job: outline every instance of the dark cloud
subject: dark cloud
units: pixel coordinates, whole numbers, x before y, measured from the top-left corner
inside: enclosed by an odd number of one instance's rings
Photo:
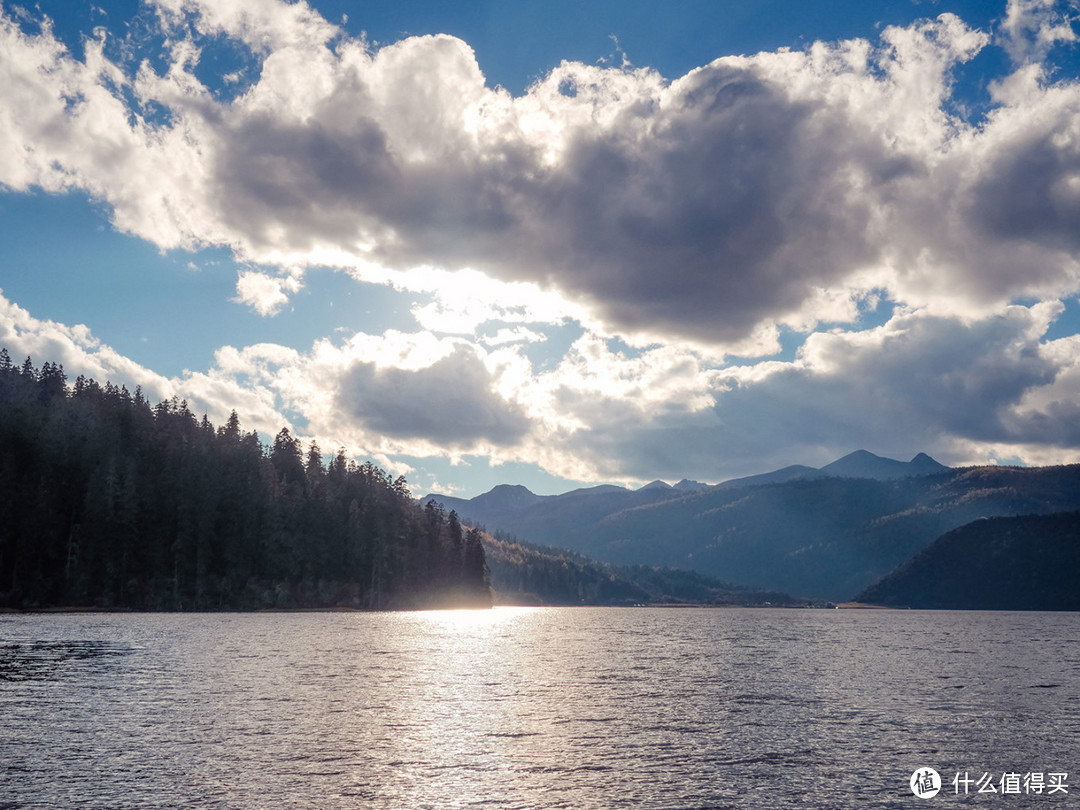
[[[1067,128],[1075,125],[1077,118],[1071,115],[1059,118],[1053,132],[1043,133],[1019,143],[1009,143],[1007,149],[1000,149],[984,170],[971,191],[973,221],[985,238],[992,240],[1015,240],[1073,251],[1080,247],[1080,144],[1073,138],[1064,138]]]
[[[1074,395],[1068,399],[1055,400],[1038,409],[1011,417],[1007,422],[1011,434],[1016,440],[1032,445],[1042,445],[1046,447],[1080,449],[1080,405]]]
[[[828,136],[829,124],[818,119],[810,105],[791,101],[781,88],[759,78],[752,70],[716,65],[698,71],[659,111],[649,111],[649,122],[631,121],[600,138],[585,131],[571,144],[559,176],[537,192],[534,220],[544,228],[534,233],[534,253],[546,259],[546,271],[562,289],[587,300],[610,325],[707,340],[735,340],[746,336],[761,319],[798,308],[814,285],[827,285],[873,257],[875,251],[865,236],[866,212],[847,204],[842,169],[848,158]]]
[[[896,430],[930,432],[983,442],[1014,440],[1002,422],[1004,414],[1018,404],[1029,388],[1052,383],[1058,368],[1039,354],[1038,341],[1041,330],[1032,335],[1032,323],[1037,321],[1028,310],[1017,308],[1005,314],[968,324],[949,318],[915,317],[900,320],[895,331],[887,332],[877,346],[860,347],[856,341],[833,340],[821,357],[834,371],[816,374],[812,382],[845,422],[864,426],[866,438],[890,425]]]
[[[280,246],[282,228],[288,229],[288,249],[305,252],[321,241],[342,242],[379,233],[381,213],[371,210],[372,202],[395,194],[400,175],[387,146],[385,135],[374,122],[361,119],[346,134],[316,122],[299,123],[279,120],[269,115],[244,117],[231,128],[220,152],[217,173],[220,185],[222,219],[229,228],[245,235],[256,248]]]
[[[515,138],[442,156],[439,160],[408,161],[395,151],[380,122],[360,116],[345,120],[328,114],[299,123],[261,116],[231,128],[221,159],[223,218],[254,245],[267,246],[269,233],[288,251],[303,251],[316,242],[345,245],[370,241],[372,258],[404,268],[419,263],[477,267],[503,279],[541,281],[587,302],[611,325],[624,329],[666,332],[704,340],[737,340],[765,318],[798,308],[815,286],[826,286],[874,259],[876,251],[869,238],[866,202],[850,200],[852,145],[846,122],[789,99],[783,88],[758,76],[753,69],[718,65],[699,70],[661,105],[653,98],[628,108],[607,128],[582,127],[569,136],[558,165],[545,166],[538,151]],[[366,95],[358,91],[350,99],[335,94],[327,105],[362,104]]]
[[[38,93],[11,97],[13,158],[0,163],[0,180],[15,188],[81,186],[113,205],[117,224],[163,246],[227,244],[249,260],[294,265],[365,261],[404,271],[419,265],[478,268],[499,279],[535,281],[585,303],[613,330],[732,344],[779,320],[813,325],[828,291],[878,288],[905,304],[924,305],[946,296],[956,312],[968,305],[998,306],[1021,295],[1065,294],[1080,285],[1072,255],[1080,245],[1080,147],[1074,133],[1080,109],[1080,86],[1011,78],[997,91],[1002,99],[977,131],[950,117],[949,73],[988,41],[951,15],[883,31],[879,42],[817,43],[805,51],[722,58],[669,83],[654,72],[564,63],[520,98],[488,88],[470,46],[450,36],[413,37],[376,50],[342,35],[306,7],[269,3],[248,6],[158,1],[194,26],[167,73],[141,73],[134,100],[116,95],[104,74],[8,27],[1,31],[21,81]],[[259,80],[227,101],[214,97],[193,73],[191,54],[202,42],[200,35],[256,41],[263,56]],[[132,109],[152,106],[169,112],[156,127],[133,122]],[[71,111],[56,100],[75,96],[85,99]]]
[[[379,367],[372,363],[357,363],[345,372],[337,397],[338,405],[350,418],[376,434],[398,439],[427,440],[446,447],[466,449],[483,444],[503,446],[515,444],[529,429],[528,419],[519,406],[507,401],[493,389],[493,379],[481,360],[470,348],[460,346],[451,354],[422,369],[410,370],[392,367]]]
[[[651,414],[626,401],[564,397],[560,404],[592,427],[574,434],[574,451],[612,479],[646,475],[674,479],[688,477],[714,481],[796,463],[821,465],[859,447],[904,458],[926,450],[950,462],[972,445],[1020,445],[1047,442],[1070,446],[1075,434],[1076,405],[1058,398],[1042,409],[1023,414],[1020,407],[1029,391],[1054,383],[1063,366],[1039,349],[1047,315],[1017,306],[1001,315],[970,323],[920,314],[897,316],[890,324],[875,332],[819,334],[810,338],[802,362],[763,369],[746,369],[719,379],[713,391],[715,406],[694,412],[667,409]]]

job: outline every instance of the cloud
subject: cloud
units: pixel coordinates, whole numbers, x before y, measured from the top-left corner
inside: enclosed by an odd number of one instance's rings
[[[1000,441],[1009,435],[1001,416],[1018,403],[1028,389],[1052,383],[1058,367],[1040,354],[1039,339],[1060,307],[1043,305],[1030,308],[1010,307],[1001,314],[969,323],[920,313],[900,314],[883,327],[861,333],[819,333],[810,337],[801,352],[799,362],[749,388],[747,395],[761,406],[772,397],[770,413],[778,426],[803,420],[805,442],[835,443],[841,435],[861,445],[884,439],[891,445],[915,442],[922,446],[940,446],[950,435],[976,441]],[[798,407],[794,397],[784,391],[797,391],[804,404]],[[730,401],[738,402],[741,392],[738,387],[731,392]]]
[[[28,356],[38,368],[47,361],[63,366],[66,374],[71,380],[80,375],[95,379],[102,384],[109,380],[118,386],[126,386],[131,391],[140,386],[149,400],[164,399],[173,396],[174,388],[168,379],[141,366],[99,341],[85,325],[70,326],[51,321],[34,318],[28,311],[7,299],[0,290],[0,347],[7,349],[12,361],[20,364]]]
[[[1060,43],[1072,43],[1077,41],[1077,36],[1072,24],[1075,19],[1075,7],[1071,18],[1056,0],[1008,0],[1005,19],[1000,23],[999,34],[1004,48],[1015,63],[1026,64],[1041,61],[1053,47]]]
[[[410,312],[424,330],[447,333],[474,334],[481,325],[489,323],[533,323],[556,324],[569,319],[588,322],[588,314],[583,308],[575,306],[556,293],[542,290],[534,283],[497,281],[471,268],[453,272],[423,266],[406,273],[393,274],[391,282],[396,288],[420,294],[428,301],[413,306]],[[359,278],[365,278],[363,271],[354,274]]]
[[[210,378],[231,380],[244,387],[270,391],[281,411],[295,414],[304,431],[325,447],[347,447],[351,453],[366,457],[450,455],[457,458],[466,453],[513,453],[515,445],[530,431],[531,422],[525,406],[516,398],[511,380],[521,375],[521,360],[511,348],[493,352],[459,339],[440,338],[428,332],[404,333],[391,330],[381,335],[356,334],[337,345],[321,339],[307,353],[268,343],[241,348],[224,347],[217,352]]]
[[[948,115],[951,71],[991,41],[952,15],[883,31],[878,42],[816,43],[804,50],[721,58],[670,82],[652,70],[564,63],[520,97],[488,87],[471,47],[452,36],[411,37],[377,49],[329,24],[307,4],[256,0],[155,0],[170,57],[169,69],[157,73],[145,61],[133,73],[106,58],[105,37],[88,41],[82,62],[62,49],[48,31],[30,36],[6,13],[0,21],[4,65],[13,80],[3,90],[0,181],[13,188],[83,188],[111,205],[116,226],[167,248],[227,244],[243,259],[263,265],[375,267],[393,275],[425,267],[478,270],[495,279],[533,284],[582,306],[611,333],[719,345],[742,345],[783,322],[807,328],[836,315],[837,290],[850,303],[875,288],[899,303],[984,313],[1021,295],[1064,295],[1080,286],[1074,260],[1078,86],[1035,77],[1022,98],[999,82],[998,105],[980,130]],[[259,59],[259,79],[226,100],[195,76],[202,51],[223,39],[243,44]],[[1066,40],[1062,15],[1044,2],[1010,3],[1002,31],[1006,45],[1035,30],[1039,42]],[[282,306],[288,287],[248,273],[241,277],[241,297],[266,314]]]
[[[213,416],[236,400],[260,430],[288,417],[321,443],[378,457],[481,454],[587,480],[687,476],[710,480],[794,462],[822,463],[859,445],[881,452],[938,451],[948,461],[1076,456],[1076,339],[1043,340],[1062,298],[1080,292],[1080,81],[1057,77],[1044,62],[1054,46],[1076,40],[1064,6],[1039,0],[1009,0],[995,39],[948,14],[881,31],[880,36],[717,60],[671,80],[648,68],[563,63],[518,97],[488,85],[470,45],[451,36],[412,37],[378,48],[325,21],[309,4],[259,0],[152,0],[160,58],[116,57],[110,33],[88,38],[81,58],[11,12],[0,15],[0,183],[9,189],[85,190],[109,207],[114,226],[165,249],[227,246],[241,263],[236,298],[267,317],[284,308],[307,272],[329,266],[415,294],[416,333],[362,334],[301,349],[264,344],[221,349],[211,370],[162,379],[94,340],[88,329],[40,322],[6,301],[0,329],[11,350],[200,402]],[[984,49],[1002,47],[1015,64],[988,87],[994,105],[977,125],[953,113],[953,74]],[[534,367],[524,350],[571,320],[576,341],[565,355]],[[244,49],[257,69],[208,80],[204,54],[225,46]],[[791,331],[807,335],[796,359],[730,366],[731,358],[776,354]],[[890,322],[867,330],[859,319],[882,301]]]
[[[528,343],[543,342],[548,339],[545,335],[524,327],[518,327],[513,329],[501,328],[495,334],[481,338],[481,343],[487,346],[497,346],[516,343]]]
[[[240,271],[238,275],[236,301],[250,306],[263,316],[273,316],[290,300],[289,294],[300,290],[301,284],[296,275],[283,278],[270,276],[256,271]]]
[[[475,352],[464,346],[458,346],[453,352],[423,369],[380,368],[374,363],[357,362],[345,372],[338,394],[339,405],[367,431],[394,439],[418,439],[451,449],[470,449],[480,444],[505,445],[517,443],[529,428],[529,421],[520,406],[510,403],[494,390],[492,376]]]
[[[1004,447],[997,451],[999,456],[1019,455],[1033,463],[1060,463],[1075,456],[1080,444],[1080,337],[1072,336],[1048,342],[1040,347],[1040,359],[1057,369],[1053,382],[1028,389],[1016,406],[1003,416],[1003,424],[1011,442],[1003,442]]]
[[[155,0],[152,4],[167,31],[182,34],[187,28],[193,28],[203,35],[223,34],[237,38],[254,50],[266,53],[289,48],[305,49],[322,46],[337,34],[337,28],[327,22],[304,0],[287,3],[268,0]]]
[[[131,393],[140,387],[145,398],[152,403],[175,398],[187,401],[192,412],[206,415],[217,424],[224,424],[232,410],[237,411],[245,430],[256,430],[271,436],[290,422],[276,407],[276,395],[270,388],[232,373],[236,369],[212,370],[207,373],[187,373],[177,378],[167,378],[142,366],[96,338],[86,325],[69,326],[51,321],[38,319],[0,294],[0,347],[6,348],[15,364],[29,356],[37,367],[48,361],[62,366],[70,384],[80,375],[97,381],[126,387]]]
[[[1080,96],[1073,87],[1044,90],[1028,86],[1027,102],[1017,102],[1028,114],[1024,125],[1006,116],[992,115],[975,157],[981,170],[964,191],[967,217],[982,238],[998,247],[1011,248],[1009,257],[1039,280],[1059,274],[1058,287],[1071,286],[1075,281],[1076,263],[1072,257],[1080,243],[1080,139]],[[1053,252],[1058,259],[1040,272],[1037,263]],[[1023,246],[1032,256],[1026,261],[1017,256],[1016,246]]]
[[[584,338],[556,371],[539,379],[552,404],[544,434],[533,451],[549,470],[571,469],[582,479],[615,480],[688,477],[714,481],[796,463],[820,465],[860,447],[900,457],[928,449],[948,464],[986,463],[994,459],[1029,458],[1058,463],[1080,459],[1075,426],[1075,393],[1080,381],[1074,338],[1042,343],[1042,335],[1061,311],[1061,304],[1010,307],[1000,314],[968,321],[921,312],[899,312],[882,327],[854,332],[838,331],[811,335],[793,362],[770,362],[717,369],[693,354],[678,355],[671,347],[631,357],[610,350],[604,343]]]

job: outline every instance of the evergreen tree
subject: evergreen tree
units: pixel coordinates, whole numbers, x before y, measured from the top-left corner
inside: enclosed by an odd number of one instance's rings
[[[293,437],[287,427],[283,427],[275,438],[271,453],[271,461],[280,482],[283,486],[302,483],[305,479],[303,462],[301,452],[301,442]]]
[[[417,607],[441,605],[484,565],[460,538],[461,524],[437,508],[423,509],[412,499],[404,478],[392,479],[369,461],[357,466],[340,450],[327,468],[316,443],[303,455],[300,442],[284,427],[266,449],[255,432],[244,434],[235,411],[220,430],[176,398],[151,406],[141,392],[79,376],[69,389],[61,366],[47,361],[38,372],[30,358],[17,368],[0,348],[0,492],[0,606],[88,605],[156,609],[202,609],[310,606]],[[447,566],[455,558],[472,562]]]

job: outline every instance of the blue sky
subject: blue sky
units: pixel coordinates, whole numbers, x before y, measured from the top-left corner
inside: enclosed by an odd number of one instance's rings
[[[67,372],[144,388],[152,398],[179,396],[220,424],[235,407],[244,426],[271,437],[283,424],[329,453],[339,448],[407,476],[416,491],[472,496],[505,481],[550,494],[593,482],[715,481],[795,463],[820,465],[859,447],[905,459],[923,450],[946,463],[1059,463],[1080,461],[1080,92],[1074,2],[708,2],[388,3],[173,0],[4,3],[0,11],[0,343],[15,357],[62,362]]]

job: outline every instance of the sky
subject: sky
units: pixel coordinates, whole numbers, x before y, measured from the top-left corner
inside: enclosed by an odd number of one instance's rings
[[[141,389],[152,402],[176,396],[220,426],[235,409],[243,427],[270,439],[284,426],[302,440],[406,476],[413,490],[470,497],[507,482],[547,495],[595,483],[715,482],[795,464],[820,466],[858,448],[905,460],[922,451],[949,465],[1080,462],[1080,10],[1075,0],[698,1],[384,2],[249,0],[0,0],[0,343],[15,360],[62,363],[66,373]]]

